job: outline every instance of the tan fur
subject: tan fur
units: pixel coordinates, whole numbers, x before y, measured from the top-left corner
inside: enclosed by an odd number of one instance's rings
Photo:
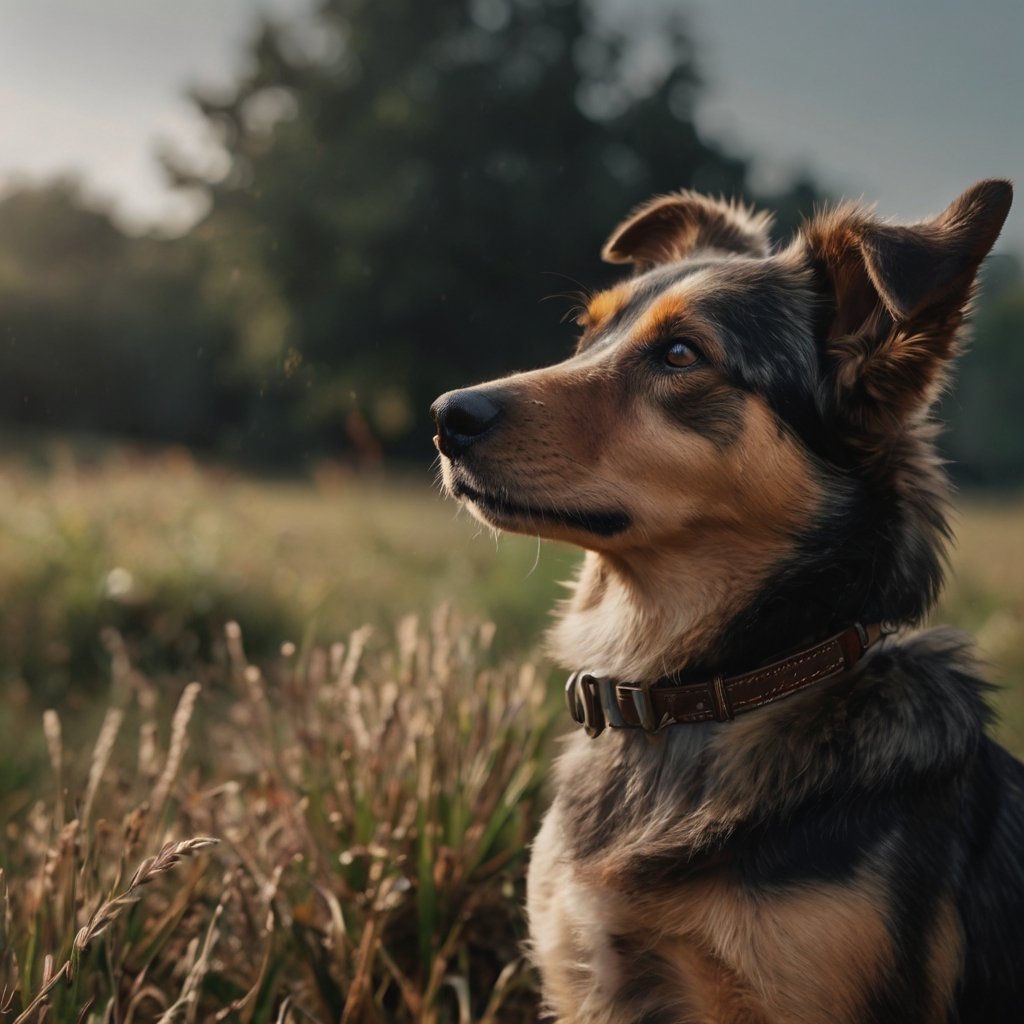
[[[580,325],[594,332],[599,331],[602,325],[608,322],[615,314],[619,312],[628,300],[630,292],[628,287],[621,285],[600,292],[590,298],[585,311],[581,315],[579,319]]]
[[[771,1020],[757,996],[744,984],[737,974],[720,960],[692,943],[683,940],[666,944],[666,958],[672,966],[674,976],[672,980],[682,992],[669,990],[670,1005],[678,1014],[678,1019],[685,1024],[710,1024],[727,1020],[731,1024],[771,1024]]]
[[[655,299],[641,314],[635,329],[635,337],[640,344],[658,335],[659,331],[676,322],[686,323],[688,310],[685,296],[675,293],[670,293]]]
[[[552,812],[535,843],[530,882],[531,931],[535,958],[545,966],[545,990],[552,1009],[563,1024],[589,1021],[626,1024],[657,1005],[678,1009],[677,1021],[782,1024],[856,1021],[863,1010],[872,982],[890,951],[884,917],[885,895],[878,881],[868,878],[844,885],[812,885],[779,893],[745,891],[724,867],[672,888],[645,890],[639,878],[633,891],[625,892],[608,885],[603,857],[573,870],[566,849],[562,824]]]
[[[776,430],[770,413],[757,398],[748,397],[743,415],[744,431],[739,441],[724,454],[700,436],[670,447],[643,442],[644,431],[657,432],[656,422],[639,422],[609,440],[604,462],[607,475],[632,483],[635,496],[632,507],[652,545],[587,553],[575,593],[549,636],[550,649],[558,660],[622,678],[650,678],[685,666],[685,651],[703,652],[722,623],[743,604],[789,551],[792,537],[809,519],[820,496],[811,470],[790,439]],[[600,579],[600,598],[595,601],[595,581]]]
[[[934,1018],[939,1021],[953,1000],[957,982],[963,971],[963,939],[959,917],[952,899],[946,899],[941,903],[932,932],[928,960],[928,971],[933,997],[931,1006]]]
[[[891,961],[884,915],[892,898],[883,879],[866,867],[850,882],[831,884],[816,882],[778,890],[746,889],[714,851],[742,821],[756,820],[758,807],[796,805],[807,796],[808,778],[821,774],[811,761],[837,731],[852,730],[851,739],[861,747],[886,749],[886,731],[900,732],[885,712],[895,698],[870,674],[870,662],[843,689],[855,697],[867,686],[876,708],[849,722],[843,701],[822,700],[820,693],[807,692],[728,724],[708,726],[702,739],[688,730],[665,730],[646,738],[639,751],[628,733],[608,733],[598,744],[575,732],[556,766],[557,800],[537,837],[530,871],[528,905],[535,958],[544,970],[545,991],[564,1024],[591,1019],[624,1024],[655,1005],[681,1008],[672,1021],[856,1021],[874,985]],[[593,790],[609,790],[610,768],[629,758],[631,778],[649,779],[655,766],[666,783],[657,789],[630,789],[614,798],[621,827],[591,853],[581,856],[569,812]],[[937,1021],[942,1019],[962,970],[960,921],[951,900],[943,900],[920,952]],[[900,640],[945,660],[965,657],[954,636],[929,632]],[[922,757],[951,735],[963,710],[953,702],[921,737]],[[843,781],[869,787],[881,785],[892,761],[884,757],[864,762],[861,776]],[[688,789],[666,784],[696,759],[701,766]],[[674,871],[663,881],[657,873],[659,863]],[[695,868],[688,874],[678,870],[691,856]],[[642,987],[628,984],[646,971]]]

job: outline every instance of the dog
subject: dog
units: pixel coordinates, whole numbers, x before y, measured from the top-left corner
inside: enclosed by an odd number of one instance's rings
[[[895,225],[852,203],[818,211],[783,248],[771,243],[769,215],[690,192],[656,197],[617,227],[602,252],[606,261],[633,265],[634,275],[586,300],[575,354],[561,363],[442,395],[433,406],[444,486],[485,524],[580,546],[587,554],[550,636],[552,654],[572,673],[566,695],[577,729],[555,766],[555,796],[533,846],[527,893],[531,953],[540,971],[545,1011],[562,1024],[1001,1022],[1024,1020],[1024,767],[985,735],[991,712],[968,640],[950,630],[918,628],[941,590],[950,495],[931,411],[958,351],[979,268],[1001,229],[1013,198],[1010,182],[991,179],[975,184],[932,220]]]

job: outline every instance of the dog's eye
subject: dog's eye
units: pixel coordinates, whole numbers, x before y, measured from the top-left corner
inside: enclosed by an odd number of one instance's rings
[[[665,352],[665,361],[668,366],[678,369],[688,368],[696,363],[701,355],[691,346],[682,342],[676,342]]]

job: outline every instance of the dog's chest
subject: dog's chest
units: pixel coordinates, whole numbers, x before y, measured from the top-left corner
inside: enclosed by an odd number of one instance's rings
[[[642,875],[614,882],[613,852],[576,860],[557,806],[548,816],[535,844],[529,879],[529,909],[533,952],[543,977],[545,998],[561,1023],[581,1021],[621,1024],[637,1020],[678,1024],[721,1021],[763,1024],[858,1020],[865,1011],[864,1003],[891,952],[882,911],[884,896],[869,882],[796,886],[771,892],[753,890],[740,884],[727,868],[715,868],[680,883],[647,890]]]

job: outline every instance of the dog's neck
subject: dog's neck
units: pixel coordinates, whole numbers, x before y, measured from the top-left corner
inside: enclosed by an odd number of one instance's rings
[[[733,544],[728,547],[710,546],[686,552],[685,558],[665,558],[663,550],[652,557],[633,556],[629,560],[588,551],[571,598],[565,602],[548,637],[549,652],[569,670],[582,669],[621,680],[651,681],[670,674],[714,667],[717,646],[725,629],[752,599],[773,568],[768,556],[752,545],[746,550]],[[751,652],[753,658],[763,652]]]
[[[689,533],[696,539],[690,547],[660,546],[617,554],[587,552],[572,596],[565,602],[547,640],[550,654],[569,671],[583,670],[625,681],[649,682],[673,674],[735,673],[750,670],[859,622],[919,622],[934,603],[942,582],[943,551],[949,535],[946,519],[948,492],[945,476],[931,448],[932,427],[923,423],[888,449],[889,464],[902,470],[888,490],[871,489],[837,475],[828,483],[829,506],[820,512],[818,526],[801,536],[784,539],[771,535],[772,523],[761,523],[759,532],[709,523]]]

